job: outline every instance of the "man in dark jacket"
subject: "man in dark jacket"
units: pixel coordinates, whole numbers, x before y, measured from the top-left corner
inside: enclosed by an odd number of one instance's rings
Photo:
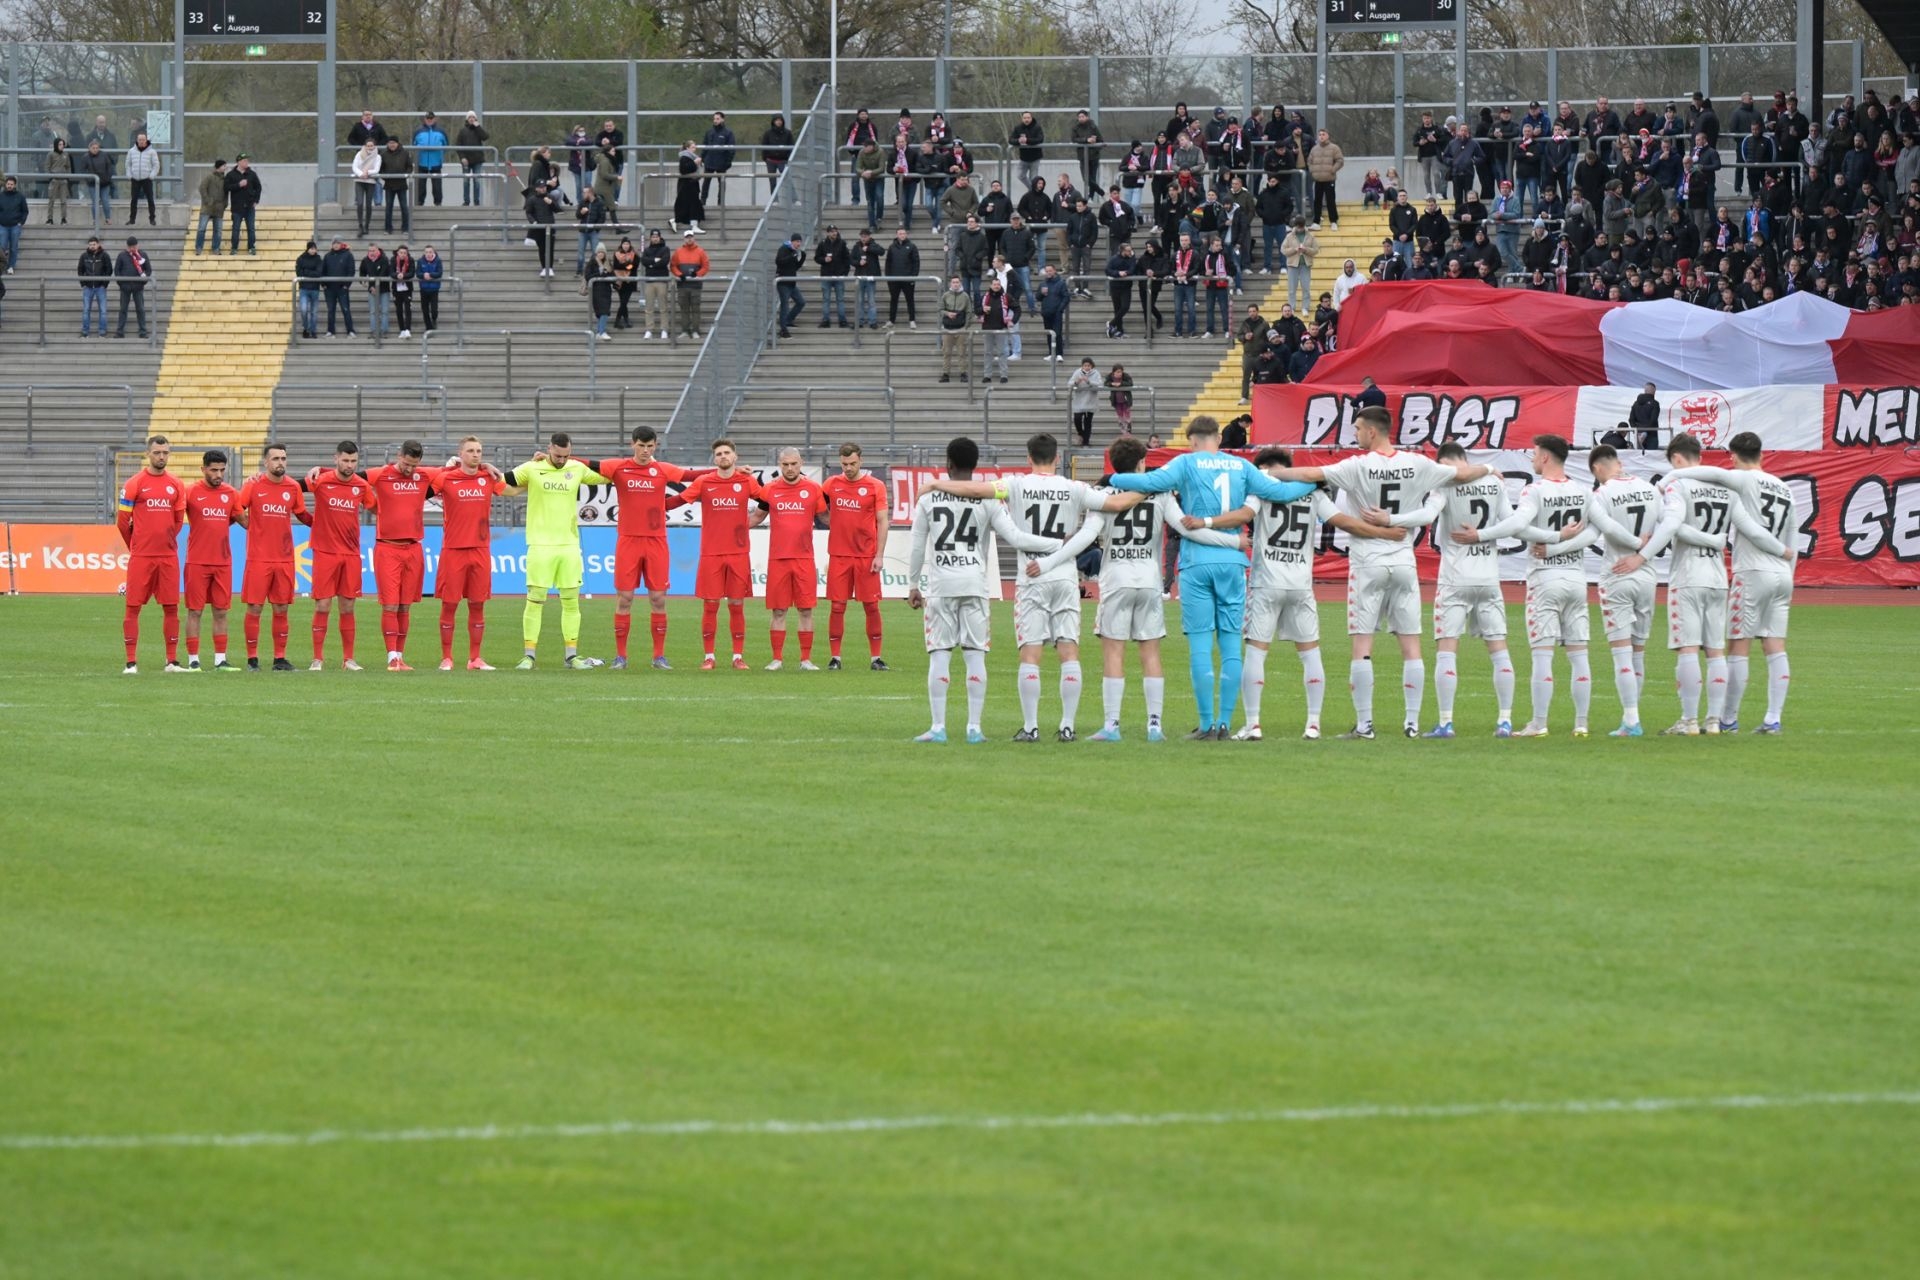
[[[245,152],[237,156],[234,168],[225,178],[230,217],[230,253],[239,252],[241,227],[244,223],[247,236],[247,251],[251,255],[256,252],[255,210],[263,194],[263,185],[258,172],[252,169],[249,156]]]
[[[1065,328],[1070,300],[1070,293],[1067,283],[1050,263],[1043,269],[1038,294],[1038,304],[1043,326],[1051,341],[1052,359],[1057,362],[1064,358],[1066,350],[1066,332]]]
[[[303,253],[296,258],[295,273],[298,284],[296,300],[303,339],[316,338],[320,292],[319,277],[324,274],[324,261],[315,241],[309,240]]]
[[[1000,181],[991,181],[989,190],[980,200],[977,212],[980,224],[986,233],[990,256],[1000,251],[1000,241],[1013,213],[1013,202],[1005,192]]]
[[[413,168],[412,159],[402,148],[398,138],[390,138],[380,154],[379,174],[386,198],[385,203],[384,230],[392,233],[395,207],[400,210],[403,234],[410,233],[409,176]]]
[[[1437,255],[1444,250],[1453,230],[1452,223],[1442,211],[1437,198],[1429,197],[1426,203],[1426,209],[1418,218],[1416,224],[1416,237],[1430,256]]]
[[[1388,224],[1393,252],[1400,258],[1403,270],[1411,266],[1419,220],[1418,212],[1411,203],[1406,190],[1402,189],[1388,212]]]
[[[477,112],[469,112],[457,133],[455,144],[457,158],[462,170],[462,206],[481,206],[483,202],[481,174],[485,158],[485,144],[489,141],[490,133],[480,122]]]
[[[1455,137],[1446,146],[1442,154],[1443,165],[1447,171],[1455,200],[1455,216],[1458,217],[1466,205],[1468,193],[1472,190],[1475,175],[1483,161],[1483,151],[1480,141],[1472,136],[1470,128],[1464,124],[1457,127]]]
[[[840,328],[849,328],[845,305],[845,281],[851,270],[851,256],[849,247],[840,235],[837,226],[829,225],[814,253],[814,261],[818,267],[821,284],[823,312],[819,327],[831,327],[836,318]]]
[[[991,256],[986,234],[977,215],[969,215],[964,226],[953,239],[953,272],[961,277],[966,291],[977,305],[981,290],[981,280]]]
[[[81,334],[83,338],[89,336],[91,318],[97,315],[99,336],[106,337],[106,291],[108,279],[114,275],[114,261],[103,249],[98,237],[91,237],[79,259],[77,271],[83,297],[83,318]]]
[[[124,338],[128,307],[131,303],[137,315],[138,334],[142,338],[149,337],[144,300],[144,289],[152,274],[152,265],[136,237],[129,237],[126,242],[126,248],[117,255],[114,268],[115,281],[120,291],[119,315],[115,338]]]
[[[1103,141],[1097,125],[1085,109],[1078,111],[1070,133],[1070,141],[1077,145],[1086,190],[1095,192],[1099,191],[1098,174]]]
[[[791,325],[805,307],[798,281],[806,260],[803,237],[797,231],[776,251],[775,266],[776,289],[779,299],[777,318],[778,337],[791,337]]]
[[[1076,196],[1072,210],[1065,218],[1069,265],[1068,272],[1069,276],[1084,277],[1094,275],[1094,256],[1099,234],[1099,222],[1084,196]],[[1073,289],[1078,297],[1091,297],[1090,291],[1083,282]]]
[[[1131,206],[1126,203],[1118,186],[1109,188],[1108,197],[1101,207],[1097,217],[1099,224],[1107,229],[1109,240],[1110,254],[1117,254],[1121,245],[1131,240],[1136,226],[1136,219]]]
[[[336,309],[344,314],[346,336],[353,339],[355,332],[351,299],[351,283],[357,275],[357,262],[345,241],[337,238],[332,243],[332,249],[323,257],[321,273],[327,307],[328,338],[336,336]]]
[[[12,275],[19,256],[20,236],[29,216],[27,197],[19,188],[16,178],[8,176],[0,187],[0,256],[5,258],[5,274]]]
[[[1275,257],[1282,256],[1281,247],[1295,211],[1295,202],[1291,192],[1277,173],[1267,175],[1266,185],[1260,191],[1255,203],[1263,228],[1262,260],[1261,275],[1271,274],[1275,267]]]
[[[1117,251],[1108,260],[1105,273],[1109,280],[1113,314],[1107,328],[1109,338],[1125,337],[1124,319],[1131,306],[1134,280],[1140,273],[1140,265],[1136,259],[1130,241],[1121,241]]]
[[[910,238],[907,229],[896,228],[894,241],[886,247],[883,264],[889,296],[889,325],[897,324],[899,307],[904,298],[910,330],[918,330],[915,300],[915,278],[920,273],[921,263],[919,249]]]
[[[1022,216],[1016,212],[1011,217],[1011,224],[1001,239],[999,250],[1009,269],[1008,290],[1029,312],[1035,308],[1035,301],[1031,285],[1031,275],[1036,245],[1035,237]]]
[[[707,176],[703,178],[701,188],[701,201],[704,206],[708,201],[716,176],[720,179],[724,193],[724,175],[731,169],[736,153],[736,138],[727,123],[725,112],[715,111],[711,118],[711,125],[703,137],[701,151],[702,166]]]
[[[1317,344],[1311,333],[1306,333],[1301,339],[1299,347],[1289,359],[1288,370],[1288,379],[1296,383],[1304,381],[1311,372],[1318,358]]]
[[[1661,411],[1654,383],[1647,383],[1630,408],[1628,423],[1635,442],[1631,447],[1647,450],[1659,448],[1658,428]]]

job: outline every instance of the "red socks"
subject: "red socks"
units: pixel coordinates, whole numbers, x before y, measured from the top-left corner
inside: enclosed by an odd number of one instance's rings
[[[313,616],[311,627],[313,656],[316,661],[322,660],[324,643],[329,629],[330,612],[316,612]]]
[[[127,663],[137,662],[137,656],[139,633],[139,607],[130,604],[125,607],[123,626],[123,632]]]
[[[388,653],[399,652],[403,646],[402,620],[403,616],[395,610],[383,608],[381,617],[383,639]],[[347,621],[343,616],[343,633]]]
[[[846,601],[836,601],[831,604],[829,630],[830,654],[832,658],[838,659],[841,655],[842,645],[845,629]]]
[[[814,634],[813,630],[801,630],[799,635],[800,658],[803,663],[811,660],[811,655],[813,646]]]
[[[882,651],[882,625],[880,608],[878,602],[865,602],[866,632],[869,641],[871,658],[880,658]]]
[[[288,648],[290,629],[290,618],[288,614],[276,612],[273,616],[271,631],[274,660],[284,660]],[[255,629],[257,635],[257,621]]]
[[[769,637],[772,656],[775,661],[782,661],[786,636],[786,632],[784,628],[769,630]],[[736,648],[739,642],[736,638]]]
[[[468,602],[469,662],[480,662],[485,628],[484,606],[478,603]]]
[[[340,619],[340,629],[344,659],[350,661],[354,658],[355,647],[356,617],[349,613],[343,613]]]
[[[249,612],[245,616],[243,622],[243,632],[247,657],[251,660],[257,660],[261,625],[260,615]]]
[[[653,645],[653,655],[656,659],[665,657],[667,634],[667,615],[662,612],[651,614],[650,622]]]
[[[703,601],[702,622],[703,655],[714,655],[719,604],[717,600]]]
[[[170,664],[177,663],[178,643],[180,635],[180,621],[177,605],[163,605],[163,632],[165,643],[166,660]]]
[[[457,624],[458,600],[443,600],[441,603],[440,626],[442,661],[452,661],[453,640]]]
[[[734,655],[744,655],[746,630],[744,605],[740,603],[729,603],[729,623]]]
[[[614,619],[614,630],[617,657],[625,659],[628,655],[628,644],[633,616],[629,613],[616,613]]]

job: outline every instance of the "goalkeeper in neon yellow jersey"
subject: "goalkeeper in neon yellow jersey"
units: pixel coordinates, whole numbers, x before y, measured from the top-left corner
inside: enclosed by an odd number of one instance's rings
[[[552,434],[547,450],[510,472],[507,483],[526,491],[527,593],[523,629],[525,655],[516,669],[532,670],[543,621],[543,610],[550,588],[559,591],[566,666],[571,669],[589,669],[603,665],[600,660],[580,656],[577,651],[581,617],[579,595],[583,580],[583,562],[578,529],[578,496],[581,486],[610,483],[584,463],[570,458],[571,439],[564,431]]]

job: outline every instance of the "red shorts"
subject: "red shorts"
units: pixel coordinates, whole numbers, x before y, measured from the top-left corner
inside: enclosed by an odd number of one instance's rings
[[[746,552],[732,555],[704,556],[700,559],[696,582],[695,595],[702,600],[731,599],[744,599],[753,597],[753,588],[750,559]]]
[[[315,600],[335,598],[350,600],[357,599],[361,593],[363,575],[359,555],[315,552],[312,561],[312,581],[310,594]]]
[[[809,610],[815,606],[817,597],[817,575],[812,559],[788,559],[772,560],[769,564],[769,579],[766,598],[769,609],[780,610],[790,608]]]
[[[832,556],[829,563],[826,594],[829,601],[845,601],[876,602],[881,599],[881,576],[871,569],[871,557]]]
[[[163,605],[177,605],[180,598],[180,567],[177,555],[161,556],[146,556],[136,555],[130,557],[127,570],[126,599],[129,606],[139,607],[151,600]]]
[[[231,565],[190,564],[185,567],[185,600],[188,609],[196,613],[210,605],[217,610],[227,610],[231,603]]]
[[[382,605],[411,605],[421,601],[424,572],[424,553],[419,543],[396,543],[376,542],[374,549],[374,570],[379,598]]]
[[[442,601],[466,601],[470,603],[484,603],[491,597],[491,568],[489,550],[482,548],[462,548],[443,551],[437,570],[435,596]]]
[[[289,562],[274,563],[259,561],[249,557],[245,564],[242,595],[245,604],[255,606],[267,604],[286,605],[292,602],[295,592],[295,566]]]
[[[621,536],[616,542],[615,587],[618,592],[638,591],[643,581],[648,591],[668,591],[670,584],[670,551],[665,537]]]

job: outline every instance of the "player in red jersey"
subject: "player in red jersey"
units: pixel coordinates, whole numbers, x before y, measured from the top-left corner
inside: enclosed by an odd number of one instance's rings
[[[643,581],[648,593],[653,649],[652,667],[671,670],[665,655],[667,628],[667,595],[670,585],[670,555],[666,533],[667,485],[684,481],[689,473],[679,467],[654,459],[659,440],[653,428],[642,425],[632,430],[632,457],[590,463],[594,470],[611,481],[617,495],[618,529],[615,570],[616,601],[614,623],[616,654],[612,669],[625,669],[633,599]]]
[[[803,473],[800,450],[786,447],[778,455],[779,475],[765,487],[760,509],[754,512],[753,523],[766,519],[770,530],[767,601],[770,612],[769,636],[772,658],[766,669],[773,672],[782,669],[788,609],[798,609],[800,670],[812,671],[820,669],[810,660],[814,635],[813,612],[818,594],[813,544],[817,518],[829,510],[821,484]]]
[[[286,656],[288,637],[288,608],[295,594],[295,564],[292,528],[293,520],[311,526],[302,483],[287,473],[287,451],[283,445],[269,442],[262,451],[262,472],[243,484],[238,501],[240,524],[249,531],[241,597],[247,608],[244,629],[249,671],[259,671],[258,652],[262,609],[270,603],[273,610],[272,634],[274,671],[294,671]]]
[[[435,579],[435,593],[440,601],[441,671],[453,670],[453,642],[458,606],[463,599],[468,605],[469,671],[495,670],[481,658],[485,626],[485,605],[491,594],[490,528],[493,498],[515,491],[481,462],[484,448],[478,437],[468,436],[460,444],[457,464],[440,471],[433,485],[443,507],[442,552]]]
[[[228,460],[222,449],[203,452],[202,478],[186,488],[186,517],[189,528],[187,561],[185,567],[185,636],[189,671],[200,671],[200,634],[203,609],[212,608],[213,640],[213,670],[231,672],[239,670],[226,659],[232,576],[230,529],[238,513],[238,492],[225,482]]]
[[[861,446],[848,441],[839,448],[842,473],[826,480],[823,487],[829,503],[829,529],[827,595],[830,605],[829,639],[830,653],[829,670],[840,670],[847,604],[856,599],[864,605],[870,652],[870,670],[890,670],[882,657],[881,574],[890,524],[889,501],[886,488],[876,477],[861,473]]]
[[[753,595],[748,533],[753,503],[763,498],[762,488],[752,473],[737,468],[737,453],[731,441],[722,439],[712,445],[713,470],[697,475],[680,494],[666,501],[669,508],[698,502],[702,509],[701,553],[695,591],[702,602],[703,670],[714,670],[718,606],[722,598],[727,600],[733,649],[732,664],[736,670],[748,670],[744,655],[745,631],[744,601]]]
[[[343,668],[349,671],[363,670],[354,658],[355,630],[354,602],[361,593],[363,577],[359,530],[361,509],[373,509],[378,502],[370,482],[358,473],[358,443],[343,439],[336,447],[334,467],[308,483],[315,499],[310,544],[312,555],[312,593],[315,610],[312,625],[313,655],[309,671],[323,670],[322,653],[334,602],[339,602]]]
[[[365,473],[377,499],[374,571],[382,613],[382,628],[387,646],[387,661],[389,671],[411,670],[403,659],[412,606],[421,600],[424,575],[424,504],[442,469],[420,467],[424,451],[420,441],[403,441],[397,461]]]
[[[129,551],[123,628],[126,654],[125,674],[136,674],[140,610],[150,598],[162,607],[167,672],[185,672],[177,663],[180,567],[177,540],[186,509],[185,486],[166,471],[171,450],[166,436],[154,435],[147,440],[146,460],[141,470],[127,482],[119,499],[117,528]]]

